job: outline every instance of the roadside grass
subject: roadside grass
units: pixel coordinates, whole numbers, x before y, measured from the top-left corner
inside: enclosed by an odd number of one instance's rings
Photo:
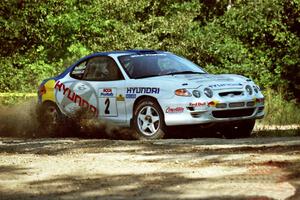
[[[283,92],[278,93],[270,89],[268,89],[263,92],[265,97],[265,116],[263,119],[257,120],[256,124],[256,128],[251,136],[256,137],[281,137],[296,136],[300,136],[300,105],[293,101],[288,101],[283,98]]]
[[[270,89],[267,90],[263,92],[265,96],[265,113],[266,113],[264,118],[260,120],[258,120],[258,124],[267,125],[300,125],[300,105],[298,105],[293,101],[288,101],[284,99],[282,93],[277,93]]]
[[[11,106],[24,102],[29,101],[27,100],[37,99],[37,95],[34,93],[0,93],[0,106]]]
[[[274,91],[270,89],[266,89],[268,90],[263,91],[265,98],[265,116],[262,120],[257,120],[256,127],[251,137],[283,137],[296,136],[300,136],[300,105],[298,105],[293,101],[288,101],[283,98],[283,92],[279,93]]]
[[[266,126],[265,127],[258,129],[254,130],[251,136],[252,137],[285,137],[300,136],[300,128],[294,129],[288,129],[288,126],[287,129],[280,129],[279,127],[271,130]]]

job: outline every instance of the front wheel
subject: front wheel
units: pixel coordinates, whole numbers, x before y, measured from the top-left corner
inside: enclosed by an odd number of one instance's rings
[[[235,122],[225,125],[225,127],[221,128],[224,130],[220,131],[223,133],[224,137],[229,139],[238,138],[245,138],[250,137],[255,124],[255,120],[242,120],[244,121]]]
[[[160,139],[164,137],[165,133],[165,129],[164,116],[162,111],[160,107],[156,102],[151,99],[146,99],[142,101],[141,101],[136,107],[134,111],[133,124],[134,132],[133,137],[136,139]]]

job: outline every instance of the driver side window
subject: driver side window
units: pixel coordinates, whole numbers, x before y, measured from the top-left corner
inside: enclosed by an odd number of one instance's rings
[[[124,79],[122,75],[120,70],[112,58],[105,56],[100,56],[92,58],[87,62],[86,69],[83,76],[83,80],[96,81],[107,81],[122,80]]]

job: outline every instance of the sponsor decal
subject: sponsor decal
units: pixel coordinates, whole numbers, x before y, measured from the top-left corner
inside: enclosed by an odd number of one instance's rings
[[[123,95],[119,94],[116,98],[117,101],[124,101],[125,99]]]
[[[79,105],[80,107],[88,109],[91,112],[95,114],[95,116],[98,116],[98,112],[99,114],[97,107],[89,103],[89,100],[93,94],[93,90],[91,90],[91,87],[92,86],[84,85],[90,87],[90,88],[87,88],[87,92],[82,94],[78,94],[74,92],[74,88],[77,87],[77,84],[75,83],[70,86],[71,87],[66,87],[64,84],[59,81],[57,81],[54,88],[56,91],[57,92],[63,93],[63,98],[59,101],[62,106],[62,109],[66,109],[69,105]],[[80,87],[82,86],[78,86],[78,88]]]
[[[136,94],[126,94],[126,98],[131,99],[136,98]]]
[[[103,90],[101,91],[100,92],[100,96],[103,97],[113,97],[114,95],[111,88],[105,88],[100,90]]]
[[[189,106],[196,107],[201,107],[206,105],[206,102],[195,102],[193,103],[189,103]]]
[[[196,75],[192,74],[190,75],[185,75],[186,78],[188,78],[188,80],[195,81],[200,82],[198,83],[205,81],[233,81],[233,79],[231,78],[226,77],[218,75],[212,75],[206,74]]]
[[[45,83],[44,84],[40,89],[38,99],[39,97],[39,102],[43,102],[47,100],[49,100],[55,102],[55,95],[53,90],[48,90],[45,88],[54,88],[55,86],[55,80],[51,79],[52,80],[49,80]]]
[[[161,56],[166,56],[166,54],[155,54],[157,53],[154,54],[150,52],[151,53],[139,55],[133,55],[129,56],[132,58],[139,57],[145,57],[148,56],[146,57],[152,56],[156,56],[154,57]]]
[[[183,107],[177,107],[175,108],[169,107],[166,109],[166,113],[181,113],[185,110],[184,109]]]
[[[80,70],[76,71],[75,70],[71,73],[74,75],[79,75],[84,74],[84,70]]]
[[[131,88],[127,88],[127,92],[125,93],[130,94],[159,94],[160,90],[160,88],[150,87],[129,87]]]
[[[225,83],[221,84],[216,84],[210,85],[207,87],[213,88],[228,87],[233,87],[242,86],[242,84],[240,83]]]

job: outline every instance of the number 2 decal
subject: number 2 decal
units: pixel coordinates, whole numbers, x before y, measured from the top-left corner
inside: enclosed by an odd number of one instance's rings
[[[106,108],[105,109],[105,114],[110,114],[109,108],[110,104],[110,100],[108,97],[105,101]]]

